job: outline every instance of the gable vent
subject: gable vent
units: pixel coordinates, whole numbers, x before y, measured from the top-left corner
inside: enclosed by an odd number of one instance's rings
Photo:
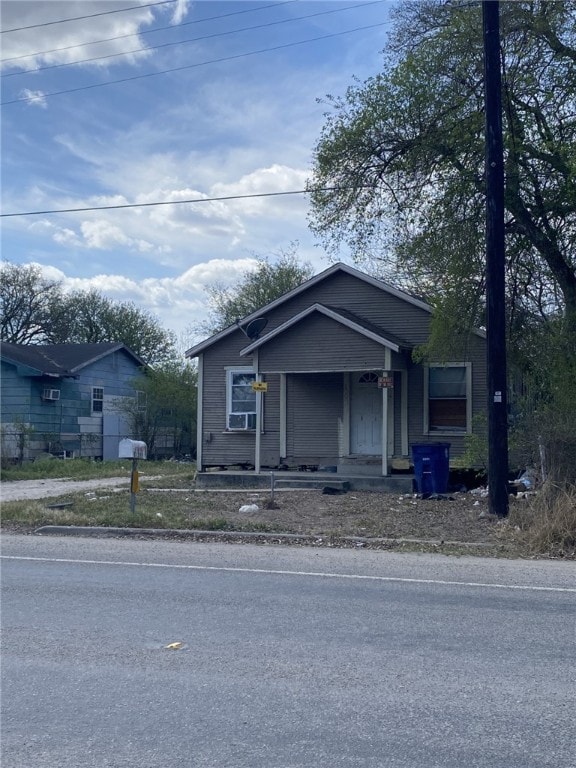
[[[42,399],[46,401],[58,401],[60,398],[60,389],[44,389],[42,396]]]

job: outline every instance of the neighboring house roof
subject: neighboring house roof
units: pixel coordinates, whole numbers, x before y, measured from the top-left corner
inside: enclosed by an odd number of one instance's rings
[[[322,314],[390,349],[395,352],[399,352],[401,348],[412,348],[410,344],[386,332],[374,325],[356,316],[349,311],[330,307],[321,304],[315,303],[276,328],[269,333],[255,341],[240,351],[241,356],[247,355],[273,339],[315,312]]]
[[[353,276],[387,293],[403,300],[429,313],[433,312],[432,307],[424,302],[379,280],[343,263],[337,263],[293,289],[267,305],[242,319],[241,325],[244,325],[262,314],[271,310],[324,280],[337,272],[343,272]],[[185,353],[185,357],[195,357],[214,344],[232,333],[238,330],[238,324],[234,324],[189,349]],[[345,313],[339,308],[338,312],[344,317]],[[365,320],[358,323],[366,327]],[[269,334],[264,338],[270,338]]]
[[[122,343],[112,342],[85,344],[24,345],[2,342],[0,349],[0,354],[3,360],[17,365],[24,375],[41,376],[66,377],[77,376],[82,369],[119,350],[123,350],[132,357],[138,366],[145,366],[145,362]]]

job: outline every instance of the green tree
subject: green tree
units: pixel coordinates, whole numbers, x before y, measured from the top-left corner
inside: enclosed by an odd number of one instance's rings
[[[177,358],[175,334],[163,328],[157,317],[131,302],[120,302],[111,300],[96,290],[64,292],[61,281],[54,281],[44,278],[39,267],[35,265],[18,265],[3,261],[0,267],[0,308],[1,340],[9,343],[24,344],[86,343],[117,342],[123,343],[149,364],[164,363]]]
[[[149,365],[168,362],[176,357],[175,334],[164,329],[157,318],[150,313],[137,307],[133,302],[119,302],[111,300],[95,290],[74,292],[64,296],[52,310],[53,323],[51,336],[54,343],[84,343],[121,342],[142,358]]]
[[[380,74],[350,86],[343,97],[328,97],[330,111],[315,150],[311,226],[329,249],[336,250],[344,242],[358,259],[371,259],[388,279],[425,295],[454,327],[484,321],[484,219],[485,215],[483,53],[482,28],[479,4],[405,0],[395,9],[395,25]],[[533,2],[501,3],[506,188],[505,193],[506,218],[508,313],[511,339],[521,339],[526,323],[563,317],[567,333],[576,333],[576,143],[576,11],[572,2]]]
[[[193,364],[172,361],[152,369],[147,369],[143,375],[134,380],[135,397],[126,399],[119,406],[129,416],[133,432],[137,438],[147,443],[149,456],[164,455],[168,452],[172,455],[195,455],[196,445],[196,436],[197,370]]]
[[[3,261],[0,265],[0,320],[1,340],[9,343],[20,344],[31,344],[44,343],[50,338],[51,328],[51,308],[62,299],[61,283],[43,278],[39,267],[32,265],[22,266]]]
[[[236,286],[228,288],[219,283],[212,284],[206,287],[208,310],[206,321],[197,325],[192,329],[194,333],[212,334],[224,329],[244,317],[256,311],[302,283],[312,276],[313,270],[310,264],[299,260],[296,253],[296,245],[292,245],[290,249],[281,252],[275,260],[262,256],[257,258],[258,263],[255,270],[247,270]]]

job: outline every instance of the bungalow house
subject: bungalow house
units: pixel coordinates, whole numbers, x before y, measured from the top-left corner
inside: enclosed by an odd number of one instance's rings
[[[340,262],[247,317],[186,351],[186,357],[198,359],[198,413],[197,458],[199,481],[207,468],[251,467],[259,474],[263,469],[326,469],[344,476],[375,474],[386,478],[396,469],[409,470],[413,444],[449,442],[451,459],[463,454],[465,437],[472,432],[475,415],[486,410],[485,335],[479,331],[471,334],[465,355],[453,360],[423,363],[414,361],[413,350],[428,340],[432,310],[428,304]]]
[[[4,456],[31,458],[48,452],[64,457],[83,456],[101,459],[114,459],[118,457],[118,442],[121,437],[130,436],[126,416],[118,407],[121,398],[136,397],[131,382],[142,370],[144,363],[139,357],[121,343],[26,345],[2,343],[0,347],[1,371],[1,399],[2,447]]]

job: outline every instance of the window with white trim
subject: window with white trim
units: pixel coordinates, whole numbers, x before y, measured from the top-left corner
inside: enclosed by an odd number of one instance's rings
[[[226,429],[232,431],[256,430],[256,393],[251,387],[256,378],[255,372],[250,368],[240,368],[227,371],[226,394],[227,407],[226,422]]]
[[[103,388],[99,387],[92,387],[92,396],[91,407],[92,413],[102,413],[103,411],[104,392]]]
[[[465,433],[470,431],[471,403],[471,364],[448,363],[443,365],[431,365],[425,368],[425,433]]]

